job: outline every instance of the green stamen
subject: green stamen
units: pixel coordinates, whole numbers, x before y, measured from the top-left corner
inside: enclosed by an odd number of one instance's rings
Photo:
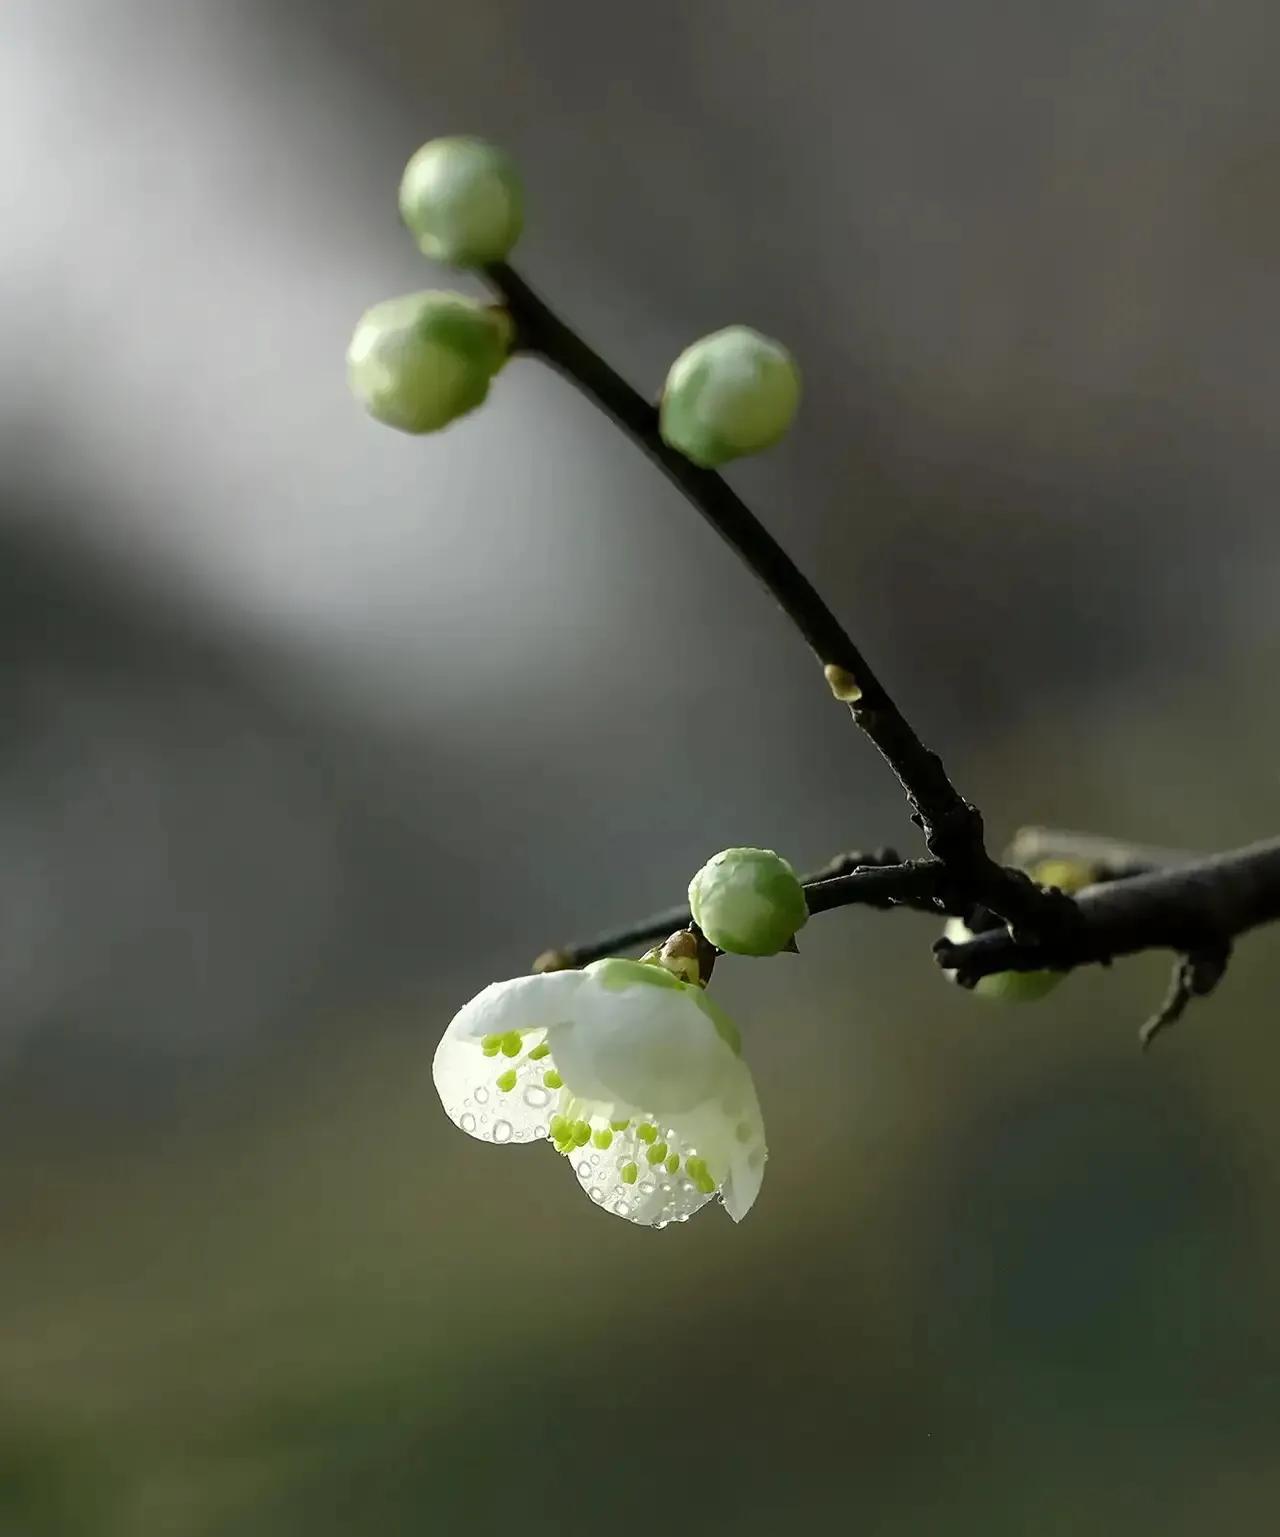
[[[517,1080],[517,1074],[515,1068],[510,1068],[502,1073],[496,1080],[498,1089],[503,1092],[509,1092],[515,1087]]]
[[[638,1165],[634,1162],[628,1162],[622,1168],[620,1172],[620,1176],[622,1183],[629,1185],[635,1184],[638,1178]]]
[[[602,1129],[594,1132],[592,1138],[592,1142],[595,1147],[602,1150],[609,1149],[613,1140],[613,1135],[612,1130]]]
[[[714,1193],[716,1186],[715,1181],[710,1174],[704,1159],[697,1157],[689,1157],[686,1165],[689,1176],[701,1193],[708,1194]]]

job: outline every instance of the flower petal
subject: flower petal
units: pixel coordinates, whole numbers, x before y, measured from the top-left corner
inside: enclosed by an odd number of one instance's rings
[[[580,1144],[566,1138],[562,1146],[584,1191],[596,1204],[636,1224],[660,1228],[686,1220],[719,1193],[730,1216],[738,1222],[747,1214],[760,1189],[767,1155],[762,1118],[753,1080],[744,1062],[733,1056],[713,1095],[688,1111],[661,1116],[624,1103],[572,1099],[563,1112],[577,1126],[589,1127],[590,1139]]]
[[[740,1223],[755,1202],[762,1184],[765,1164],[768,1155],[763,1120],[753,1079],[744,1062],[738,1083],[721,1104],[734,1107],[732,1150],[729,1155],[729,1170],[721,1191],[722,1200],[729,1217]]]
[[[684,1221],[715,1197],[716,1184],[698,1162],[697,1149],[675,1125],[664,1124],[650,1116],[627,1117],[622,1106],[591,1107],[592,1140],[583,1147],[571,1149],[567,1156],[585,1193],[604,1209],[639,1225],[663,1228],[673,1221]]]
[[[463,1131],[479,1139],[498,1143],[531,1141],[545,1137],[561,1089],[546,1033],[569,1018],[582,975],[575,971],[523,977],[489,986],[460,1010],[439,1042],[433,1062],[433,1079],[446,1113]]]
[[[574,996],[583,984],[585,973],[573,969],[534,975],[528,975],[489,985],[473,998],[455,1015],[446,1032],[446,1038],[453,1036],[478,1040],[488,1035],[535,1028],[546,1028],[571,1018],[574,1011]]]
[[[623,960],[610,960],[594,964],[581,973],[582,989],[575,1002],[573,1023],[556,1037],[557,1062],[573,1094],[605,1104],[627,1104],[667,1116],[691,1109],[709,1097],[735,1057],[719,1026],[715,1012],[705,1007],[700,988],[682,983],[661,967]]]

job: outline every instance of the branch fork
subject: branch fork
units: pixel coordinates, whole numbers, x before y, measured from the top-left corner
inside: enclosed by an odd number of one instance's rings
[[[1151,948],[1170,948],[1180,957],[1168,998],[1142,1031],[1144,1045],[1183,1013],[1191,998],[1207,995],[1223,976],[1234,936],[1280,917],[1280,840],[1204,860],[1083,835],[1029,829],[1018,835],[1008,863],[994,861],[986,846],[982,814],[954,786],[940,757],[924,743],[864,654],[794,561],[719,474],[697,466],[662,440],[657,410],[546,305],[508,264],[498,263],[483,269],[514,325],[514,351],[535,356],[567,378],[621,428],[680,490],[778,603],[815,655],[831,690],[887,763],[904,791],[911,819],[921,831],[928,858],[903,861],[891,853],[843,855],[804,881],[811,914],[854,904],[962,917],[970,928],[993,925],[961,945],[942,938],[933,946],[936,961],[966,987],[995,972],[1074,968]],[[539,971],[579,965],[690,927],[688,908],[675,907],[586,943],[545,952],[534,965]],[[1021,866],[1048,857],[1052,849],[1095,870],[1099,883],[1074,897],[1036,883]]]

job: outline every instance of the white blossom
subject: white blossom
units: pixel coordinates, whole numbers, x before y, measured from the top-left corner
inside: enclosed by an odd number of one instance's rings
[[[547,1139],[569,1162],[582,1188],[595,1203],[637,1224],[661,1228],[690,1216],[718,1194],[734,1221],[744,1218],[759,1192],[767,1152],[758,1097],[733,1024],[697,985],[680,981],[662,966],[611,958],[578,970],[559,971],[491,984],[454,1016],[436,1051],[432,1074],[445,1111],[462,1130],[482,1140],[504,1144]]]

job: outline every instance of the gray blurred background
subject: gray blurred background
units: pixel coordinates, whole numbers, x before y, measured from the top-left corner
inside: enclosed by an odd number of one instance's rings
[[[1280,484],[1280,16],[1271,0],[849,3],[338,0],[8,0],[0,17],[0,1521],[1,1537],[348,1537],[352,1533],[779,1532],[1058,1534],[1269,1530],[1280,1493],[1280,1149],[1275,936],[1245,942],[1225,986],[1141,1060],[1133,1032],[1165,984],[1158,956],[1075,977],[1037,1009],[1004,1011],[947,987],[929,962],[930,925],[911,915],[835,913],[810,926],[801,959],[723,963],[714,986],[747,1035],[773,1148],[761,1201],[740,1230],[717,1211],[659,1237],[592,1211],[549,1149],[497,1150],[464,1140],[439,1113],[428,1074],[434,1042],[460,1002],[541,950],[677,899],[694,867],[725,843],[770,844],[807,866],[844,847],[911,841],[899,797],[778,615],[644,461],[560,383],[524,362],[503,373],[485,410],[437,438],[413,441],[370,424],[345,394],[342,354],[357,313],[388,294],[460,280],[421,261],[394,213],[401,164],[426,137],[472,131],[508,144],[525,168],[531,213],[520,268],[646,392],[693,336],[738,319],[788,340],[804,367],[807,404],[789,441],[731,477],[823,587],[1002,840],[1028,820],[1211,849],[1274,833],[1278,822]]]

